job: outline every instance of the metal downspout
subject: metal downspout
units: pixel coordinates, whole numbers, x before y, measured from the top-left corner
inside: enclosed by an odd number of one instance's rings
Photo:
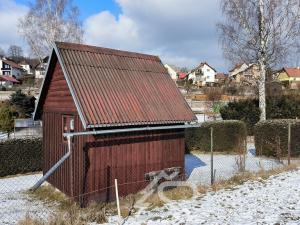
[[[103,130],[96,130],[92,131],[80,132],[64,133],[62,136],[67,137],[68,143],[68,152],[51,168],[49,170],[30,190],[34,191],[40,187],[59,167],[64,163],[64,161],[70,157],[72,153],[71,148],[71,140],[74,136],[95,135],[106,134],[125,133],[132,132],[145,131],[158,130],[179,129],[194,128],[199,127],[202,125],[200,124],[194,125],[187,124],[183,125],[166,126],[156,127],[151,127],[131,128],[123,129]],[[71,180],[72,178],[72,173],[71,175]],[[71,184],[72,186],[72,181]]]
[[[68,145],[68,151],[56,164],[51,167],[43,177],[39,180],[38,181],[30,190],[33,191],[37,190],[56,170],[70,157],[72,153],[71,146],[71,137],[69,136],[67,137]]]

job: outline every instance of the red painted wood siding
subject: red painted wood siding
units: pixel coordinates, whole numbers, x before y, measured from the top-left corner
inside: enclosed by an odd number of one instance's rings
[[[87,203],[94,200],[101,201],[112,200],[114,197],[114,188],[107,188],[113,185],[114,179],[117,178],[119,183],[119,188],[121,196],[136,192],[144,188],[147,183],[144,179],[145,173],[172,167],[179,167],[184,168],[184,134],[183,130],[168,130],[164,131],[147,131],[143,132],[101,136],[85,136],[75,137],[72,147],[72,155],[48,180],[52,185],[68,195],[74,197],[76,201]],[[43,109],[43,139],[44,161],[44,173],[48,171],[67,151],[67,145],[63,141],[62,115],[74,115],[75,119],[75,132],[84,130],[72,99],[60,65],[57,62],[46,96],[46,100]]]
[[[55,66],[54,72],[51,79],[43,108],[43,111],[47,111],[64,112],[76,112],[76,108],[74,103],[66,81],[64,77],[62,69],[59,63],[57,62]]]
[[[131,193],[135,193],[145,187],[149,183],[145,181],[145,174],[152,171],[157,171],[173,167],[180,167],[184,170],[184,134],[183,130],[169,130],[165,131],[148,131],[136,133],[119,134],[95,137],[89,137],[86,145],[88,165],[85,181],[85,190],[86,196],[85,200],[88,202],[93,200],[100,201],[110,200],[114,199],[114,188],[107,189],[107,187],[114,185],[114,178],[118,179],[120,196],[124,196]]]

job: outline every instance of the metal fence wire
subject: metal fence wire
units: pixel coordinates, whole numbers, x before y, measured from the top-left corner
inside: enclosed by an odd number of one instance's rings
[[[276,157],[268,157],[256,155],[260,152],[255,151],[254,140],[250,138],[247,142],[241,143],[241,152],[227,153],[214,152],[212,144],[211,152],[204,152],[196,151],[191,154],[185,155],[184,167],[175,167],[183,162],[173,162],[174,167],[166,167],[156,164],[147,165],[147,170],[145,165],[136,165],[133,167],[118,166],[114,168],[107,167],[94,172],[94,177],[82,177],[80,185],[75,182],[69,184],[69,187],[65,187],[63,183],[56,182],[59,171],[55,174],[35,192],[29,190],[42,176],[42,171],[31,172],[25,167],[32,168],[32,155],[28,155],[26,151],[20,156],[16,156],[16,151],[5,151],[6,161],[12,162],[4,164],[9,166],[0,166],[0,173],[4,174],[0,177],[0,224],[7,225],[18,224],[20,220],[30,217],[45,221],[63,212],[71,206],[65,202],[76,202],[79,208],[86,207],[90,204],[115,200],[116,194],[115,178],[118,178],[118,193],[120,197],[133,193],[136,201],[144,195],[157,188],[166,181],[186,181],[197,186],[209,186],[213,183],[217,183],[231,178],[238,174],[246,171],[252,173],[280,168],[285,166],[289,163],[299,162],[297,156],[300,154],[290,149],[290,156],[285,156],[279,151]],[[26,171],[26,173],[16,173],[14,165],[19,163],[24,168],[20,171]],[[139,194],[134,194],[135,193],[145,189],[146,187],[150,188]],[[86,164],[85,172],[89,170],[89,165]],[[36,160],[43,160],[39,155]],[[65,194],[70,197],[61,197]],[[275,144],[274,149],[279,148]],[[110,205],[116,205],[113,201]],[[22,150],[22,145],[18,147]],[[64,163],[68,164],[68,160]],[[100,206],[99,210],[103,210]]]

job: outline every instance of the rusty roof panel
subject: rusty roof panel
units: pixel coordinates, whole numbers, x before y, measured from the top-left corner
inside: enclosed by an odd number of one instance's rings
[[[57,43],[58,53],[62,59],[66,70],[80,104],[82,112],[87,121],[85,121],[88,127],[116,126],[129,125],[156,124],[164,124],[188,122],[196,119],[194,115],[173,81],[167,73],[159,58],[155,56],[109,49],[76,44],[62,43]]]

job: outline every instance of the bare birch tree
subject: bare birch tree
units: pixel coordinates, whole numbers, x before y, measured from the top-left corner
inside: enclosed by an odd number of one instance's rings
[[[35,0],[35,3],[31,6],[30,10],[26,16],[19,21],[19,31],[26,41],[30,47],[34,55],[35,55],[41,59],[49,54],[53,46],[55,41],[65,41],[70,42],[81,43],[83,38],[83,31],[82,26],[78,19],[79,11],[77,7],[73,6],[71,0]]]
[[[221,8],[226,20],[217,25],[225,58],[234,64],[238,62],[255,63],[259,64],[260,76],[258,80],[259,94],[259,104],[261,112],[261,120],[266,120],[266,99],[265,90],[266,72],[268,68],[272,68],[286,62],[287,57],[291,54],[300,54],[296,50],[300,34],[300,0],[221,0]]]

